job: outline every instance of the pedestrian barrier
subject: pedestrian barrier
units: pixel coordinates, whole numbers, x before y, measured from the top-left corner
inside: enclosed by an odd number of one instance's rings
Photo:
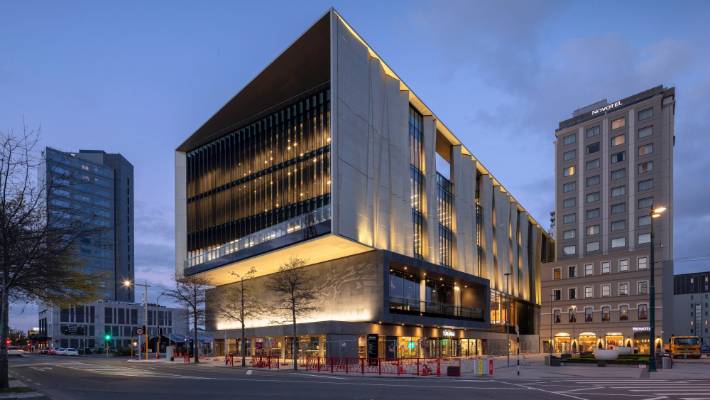
[[[317,372],[342,373],[351,374],[394,375],[435,376],[441,376],[442,370],[446,371],[449,366],[461,368],[461,360],[458,358],[402,358],[392,359],[378,358],[334,357],[307,357],[301,365],[308,371]]]

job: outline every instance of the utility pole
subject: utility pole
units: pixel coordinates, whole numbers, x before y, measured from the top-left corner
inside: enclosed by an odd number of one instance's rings
[[[553,325],[553,321],[554,315],[553,311],[554,293],[551,293],[550,296],[551,299],[550,304],[550,332],[549,345],[550,355],[552,355],[553,354],[554,346]]]
[[[510,367],[510,324],[512,320],[510,313],[510,305],[509,278],[512,273],[508,272],[504,274],[506,278],[506,295],[507,299],[506,312],[506,317],[504,325],[506,330],[507,354],[507,366]]]
[[[128,288],[132,285],[137,286],[142,286],[144,289],[144,322],[145,322],[143,335],[145,344],[144,346],[145,354],[145,359],[148,360],[148,288],[151,286],[144,280],[144,284],[134,283],[129,280],[123,280],[123,286]],[[139,359],[141,358],[139,355]],[[140,351],[140,345],[139,348]]]

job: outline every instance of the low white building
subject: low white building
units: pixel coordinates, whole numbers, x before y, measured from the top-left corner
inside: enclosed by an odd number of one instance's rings
[[[48,347],[71,347],[83,350],[96,351],[105,347],[106,335],[110,335],[110,348],[121,349],[129,349],[133,341],[137,340],[138,329],[146,325],[149,338],[157,338],[158,333],[168,338],[172,335],[188,335],[188,321],[185,309],[171,308],[154,304],[148,304],[147,325],[144,305],[137,303],[110,301],[99,301],[95,302],[63,308],[57,306],[39,305],[39,323],[40,335],[47,337]]]

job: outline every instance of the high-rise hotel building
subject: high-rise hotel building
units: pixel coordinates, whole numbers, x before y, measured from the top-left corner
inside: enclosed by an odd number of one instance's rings
[[[238,352],[239,324],[220,315],[220,300],[239,275],[254,267],[257,277],[247,282],[266,305],[275,297],[265,286],[270,276],[293,256],[306,260],[302,273],[321,289],[316,311],[302,317],[298,332],[299,352],[305,354],[382,357],[465,355],[486,352],[506,352],[504,326],[519,325],[525,351],[539,348],[540,263],[552,257],[552,241],[538,223],[356,32],[331,9],[176,149],[176,276],[201,276],[216,287],[208,292],[207,327],[214,335],[218,349]],[[262,315],[246,322],[249,353],[290,355],[290,326],[275,322],[275,315]]]
[[[673,161],[675,89],[659,86],[614,102],[602,101],[575,111],[572,118],[560,122],[555,134],[556,162],[555,166],[556,194],[555,222],[556,262],[544,265],[542,273],[542,315],[541,338],[545,347],[552,343],[556,351],[589,351],[599,347],[631,346],[640,352],[649,352],[649,316],[650,246],[655,246],[656,338],[667,338],[672,332],[672,318],[664,315],[664,310],[672,310],[673,292]],[[657,218],[651,218],[651,209],[666,206],[666,211]],[[652,223],[655,240],[651,243]]]

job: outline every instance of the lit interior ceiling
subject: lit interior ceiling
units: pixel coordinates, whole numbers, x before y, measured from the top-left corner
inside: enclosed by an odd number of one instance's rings
[[[217,286],[232,283],[237,280],[233,273],[243,275],[253,267],[257,270],[255,277],[267,275],[274,273],[292,257],[297,257],[302,259],[309,265],[375,250],[372,248],[336,235],[330,234],[299,243],[240,261],[222,266],[196,275],[207,280],[209,284]]]

